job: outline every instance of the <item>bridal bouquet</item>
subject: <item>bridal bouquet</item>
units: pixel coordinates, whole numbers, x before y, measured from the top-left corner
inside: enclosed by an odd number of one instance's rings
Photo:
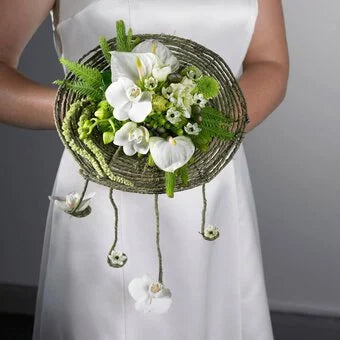
[[[174,36],[154,34],[134,36],[130,28],[126,34],[124,21],[116,21],[116,38],[109,41],[101,37],[97,48],[77,62],[61,58],[60,62],[70,71],[66,78],[55,82],[59,86],[55,109],[56,126],[62,140],[80,165],[80,172],[86,181],[82,194],[72,193],[65,198],[53,198],[64,211],[76,217],[84,217],[91,212],[89,201],[93,195],[85,196],[88,180],[110,187],[110,199],[115,212],[115,239],[106,260],[113,267],[122,267],[128,261],[125,253],[116,250],[118,229],[117,218],[118,210],[112,195],[113,189],[155,194],[156,231],[159,236],[158,194],[164,193],[173,198],[175,190],[186,190],[202,184],[203,204],[201,232],[204,239],[212,241],[220,235],[217,227],[205,224],[206,201],[205,194],[205,184],[217,175],[229,161],[241,142],[245,124],[248,120],[243,96],[229,68],[217,54],[192,41]],[[159,237],[157,237],[159,261],[159,278],[156,283],[147,276],[133,280],[129,286],[130,293],[136,300],[136,308],[146,311],[166,311],[170,304],[171,291],[163,286]],[[152,298],[163,299],[164,305],[152,303]],[[141,292],[142,286],[145,292],[137,297],[136,291]]]

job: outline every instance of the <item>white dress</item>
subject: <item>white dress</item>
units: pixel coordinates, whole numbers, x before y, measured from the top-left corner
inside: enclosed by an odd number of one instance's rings
[[[171,290],[173,302],[166,314],[144,314],[135,310],[134,301],[127,290],[128,282],[147,273],[157,279],[158,263],[155,239],[155,220],[153,208],[153,195],[147,195],[115,191],[114,196],[119,209],[119,222],[120,226],[118,248],[127,254],[129,262],[122,268],[111,268],[105,260],[113,240],[114,214],[109,199],[109,188],[90,182],[87,192],[97,192],[91,204],[93,213],[84,218],[73,218],[50,203],[47,219],[34,328],[34,339],[51,340],[57,339],[96,340],[273,340],[264,278],[256,212],[245,153],[242,144],[230,163],[206,187],[207,205],[207,222],[220,227],[220,237],[214,241],[205,241],[199,233],[200,229],[202,200],[200,187],[176,193],[173,199],[159,195],[160,223],[160,239],[163,259],[164,283]],[[55,43],[58,55],[75,60],[97,45],[100,34],[110,38],[115,34],[115,20],[122,19],[137,33],[168,33],[195,40],[218,53],[224,58],[237,78],[242,74],[242,63],[251,39],[258,12],[257,0],[179,0],[165,1],[143,0],[59,0],[53,13]],[[51,195],[64,196],[72,191],[81,192],[84,182],[69,151],[64,149]]]

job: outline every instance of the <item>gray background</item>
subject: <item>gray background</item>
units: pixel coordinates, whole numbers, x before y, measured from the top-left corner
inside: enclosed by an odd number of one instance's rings
[[[340,192],[339,179],[340,167],[338,126],[340,119],[338,106],[339,88],[339,63],[340,47],[338,43],[340,2],[329,0],[325,3],[307,0],[293,1],[283,1],[290,54],[291,67],[288,91],[285,100],[269,118],[249,134],[244,142],[257,207],[268,296],[272,309],[335,315],[340,315],[340,225]],[[0,179],[1,190],[0,197],[0,283],[36,286],[38,282],[40,262],[48,204],[48,196],[51,192],[63,148],[55,131],[39,131],[27,130],[1,125],[0,130],[0,150],[1,156]],[[25,50],[20,63],[20,70],[26,75],[42,83],[49,84],[55,79],[62,77],[62,70],[58,63],[54,49],[50,21],[48,17]]]

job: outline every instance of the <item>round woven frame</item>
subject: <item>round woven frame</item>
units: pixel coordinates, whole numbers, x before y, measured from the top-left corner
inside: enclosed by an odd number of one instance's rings
[[[211,100],[211,105],[233,120],[229,130],[235,132],[235,137],[231,140],[221,140],[214,137],[210,144],[209,151],[203,152],[196,149],[193,157],[194,161],[188,164],[188,171],[189,183],[184,186],[178,178],[175,187],[175,191],[186,190],[209,182],[227,165],[239,147],[244,136],[244,131],[248,118],[246,103],[240,87],[226,62],[216,53],[191,40],[171,35],[161,34],[135,34],[134,38],[139,37],[142,41],[146,39],[156,39],[167,46],[178,59],[181,66],[194,65],[201,69],[203,73],[215,77],[220,83],[219,95]],[[138,193],[155,194],[165,193],[165,173],[156,166],[151,167],[147,165],[147,157],[129,156],[125,155],[121,149],[112,143],[104,146],[100,134],[93,131],[97,147],[101,150],[103,156],[114,175],[124,178],[131,186],[103,177],[99,178],[98,174],[89,162],[71,149],[61,132],[63,120],[72,103],[82,98],[61,85],[58,90],[55,103],[54,117],[58,133],[64,144],[72,153],[80,168],[80,173],[84,178],[108,187],[120,190]],[[110,65],[106,62],[99,45],[81,58],[79,62],[98,69],[102,71],[110,69]],[[91,153],[88,147],[79,139],[76,124],[72,124],[72,137],[78,146]],[[116,37],[108,41],[111,50],[116,50]],[[75,76],[70,72],[65,79],[74,80]],[[81,111],[75,114],[78,120]]]

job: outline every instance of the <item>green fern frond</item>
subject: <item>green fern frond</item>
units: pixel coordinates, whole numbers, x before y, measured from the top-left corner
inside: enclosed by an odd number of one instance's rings
[[[225,127],[221,126],[216,127],[212,128],[206,125],[201,124],[200,126],[201,130],[202,128],[201,133],[204,132],[204,134],[208,135],[211,137],[216,137],[220,139],[227,140],[229,140],[235,137],[235,133],[231,131],[228,131]]]
[[[89,86],[91,86],[95,88],[100,87],[102,84],[102,79],[100,71],[98,69],[91,67],[75,62],[69,60],[64,58],[60,58],[59,61],[70,71],[77,77],[80,79]]]
[[[111,61],[110,47],[105,37],[103,36],[102,35],[99,39],[99,44],[101,48],[103,54],[105,58],[109,65]]]
[[[91,86],[90,86],[86,83],[78,80],[74,81],[62,80],[57,80],[52,83],[58,86],[63,86],[81,96],[85,96],[96,101],[100,101],[103,97],[103,92],[100,91],[100,88],[95,88]]]
[[[127,40],[125,24],[123,20],[117,20],[116,23],[116,42],[117,46],[116,47],[117,51],[128,51]]]

